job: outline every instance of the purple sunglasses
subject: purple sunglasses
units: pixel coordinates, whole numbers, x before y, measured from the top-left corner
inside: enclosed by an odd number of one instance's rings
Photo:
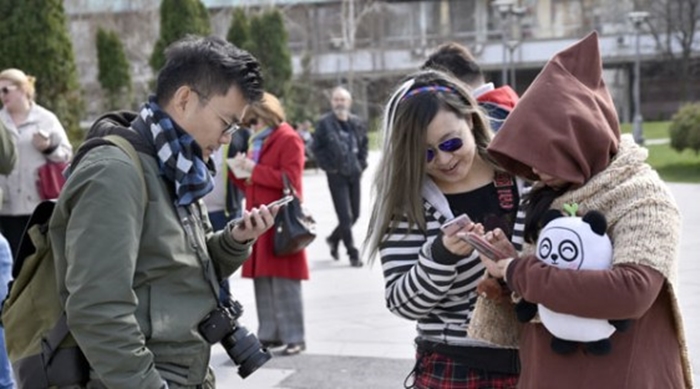
[[[441,151],[450,153],[459,150],[463,146],[463,142],[461,138],[452,138],[441,143],[436,147]],[[429,163],[433,161],[436,156],[436,151],[432,148],[427,148],[427,162]]]

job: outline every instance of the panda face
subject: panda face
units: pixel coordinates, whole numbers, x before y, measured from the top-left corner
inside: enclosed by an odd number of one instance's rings
[[[579,217],[560,217],[549,222],[541,231],[537,243],[536,254],[539,259],[549,265],[564,269],[577,270],[581,269],[600,270],[611,268],[613,253],[612,244],[607,234],[598,234],[593,231],[590,224],[584,221]]]
[[[538,258],[552,266],[576,270],[581,268],[585,255],[581,237],[574,230],[561,227],[552,227],[547,235],[538,244]]]

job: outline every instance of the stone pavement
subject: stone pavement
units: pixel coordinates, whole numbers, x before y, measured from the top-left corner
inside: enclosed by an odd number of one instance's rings
[[[412,368],[414,351],[412,342],[415,332],[413,323],[392,315],[384,306],[383,280],[379,264],[352,269],[341,247],[341,261],[332,261],[324,240],[337,223],[323,171],[306,170],[304,178],[305,203],[317,220],[318,237],[307,250],[311,272],[311,279],[303,284],[307,351],[295,357],[275,357],[245,380],[240,379],[233,364],[219,345],[213,347],[211,364],[216,371],[218,388],[266,389],[294,388],[303,389],[399,389]],[[700,301],[700,242],[696,228],[700,228],[700,185],[670,184],[684,216],[680,268],[680,296],[694,369],[696,382],[700,382]],[[252,281],[235,274],[231,279],[232,293],[243,304],[245,312],[238,322],[252,332],[257,330],[257,322]],[[354,229],[356,241],[362,243],[369,217],[369,192],[373,171],[378,162],[378,153],[373,151],[370,155],[370,167],[363,178],[362,210],[361,217]]]

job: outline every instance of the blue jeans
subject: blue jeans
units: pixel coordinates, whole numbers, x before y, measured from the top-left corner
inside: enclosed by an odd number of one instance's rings
[[[7,285],[12,276],[12,257],[9,244],[3,235],[0,233],[0,298],[4,300],[8,292]],[[11,366],[6,351],[4,333],[4,329],[0,326],[0,389],[12,389],[14,385]]]

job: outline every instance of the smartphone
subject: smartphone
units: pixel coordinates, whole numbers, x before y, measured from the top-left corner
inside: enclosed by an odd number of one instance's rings
[[[495,261],[502,259],[508,258],[508,256],[485,239],[483,237],[476,234],[472,232],[470,232],[465,235],[463,239],[473,246],[478,252]]]
[[[295,197],[292,195],[287,195],[277,200],[267,204],[266,205],[267,208],[270,209],[275,206],[280,206],[280,207],[285,205],[292,201]],[[239,217],[241,218],[234,219],[231,223],[239,227],[244,228],[245,226],[243,217]]]
[[[468,225],[471,221],[467,214],[462,214],[447,222],[440,227],[443,232],[446,236],[451,236],[453,235]]]

